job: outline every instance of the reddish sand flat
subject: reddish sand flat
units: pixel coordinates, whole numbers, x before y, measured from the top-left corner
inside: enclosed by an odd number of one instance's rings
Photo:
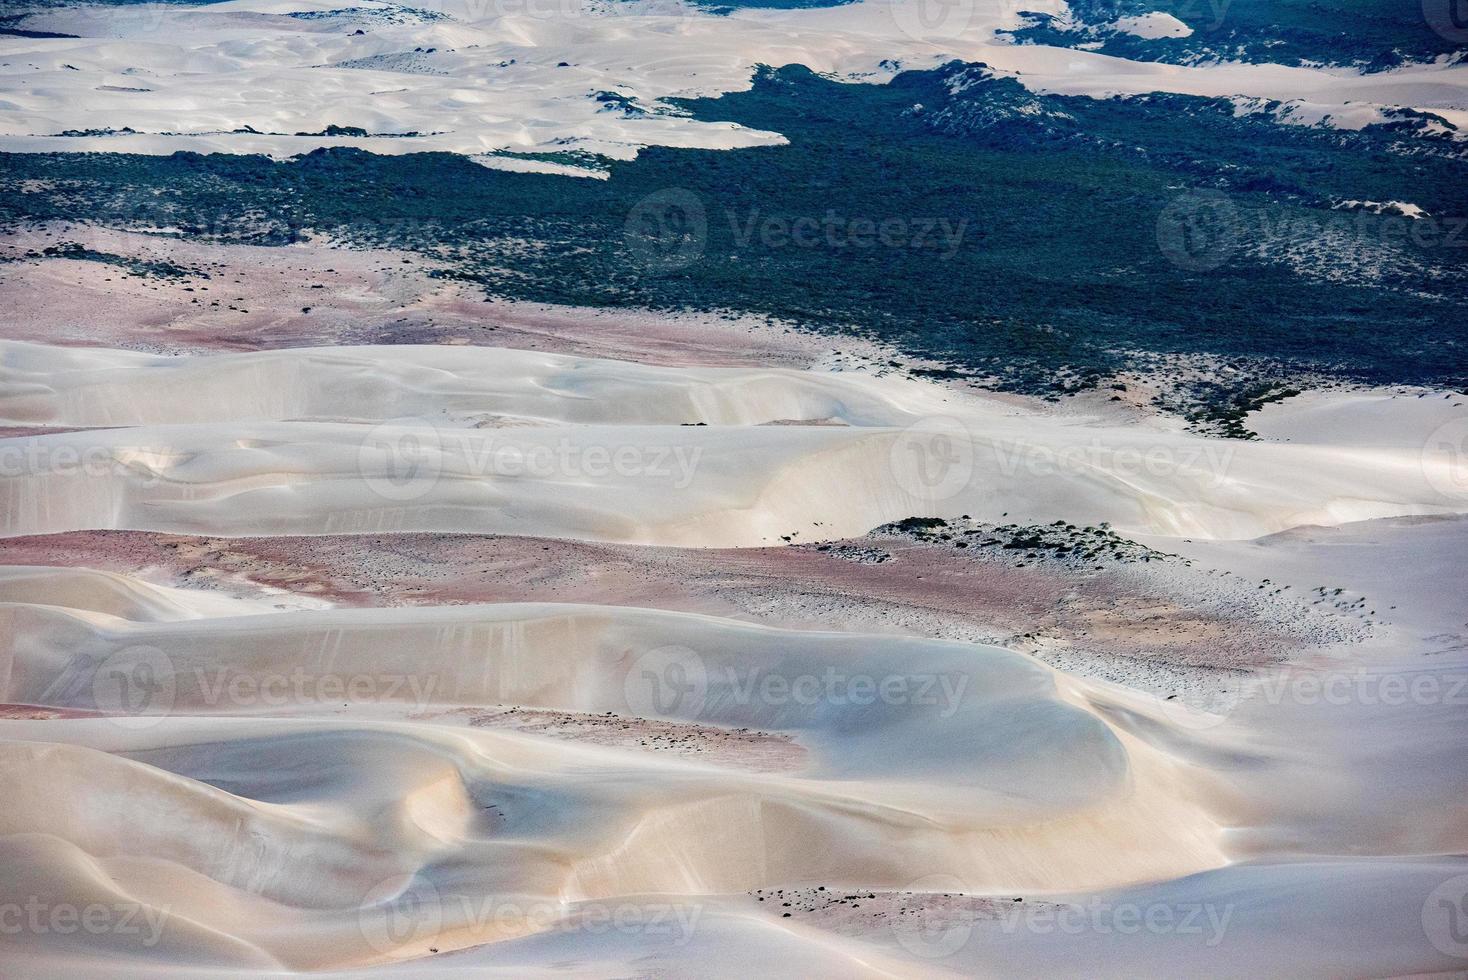
[[[589,744],[667,753],[716,765],[758,772],[799,771],[808,752],[790,736],[748,729],[733,730],[707,725],[677,723],[613,713],[594,714],[512,706],[495,709],[463,708],[445,712],[429,712],[412,717],[419,721],[464,718],[471,727],[516,731]]]
[[[432,534],[248,538],[199,537],[135,532],[83,532],[0,540],[0,563],[89,567],[140,575],[161,583],[252,594],[271,588],[347,606],[433,605],[485,602],[556,601],[667,608],[803,628],[861,629],[998,642],[1035,651],[1083,646],[1090,653],[1183,666],[1237,669],[1278,661],[1289,654],[1360,635],[1359,616],[1313,610],[1261,592],[1254,583],[1228,579],[1174,560],[1110,563],[1101,571],[1001,550],[957,548],[892,531],[880,531],[852,541],[778,548],[684,549],[610,545],[537,538]]]
[[[891,353],[870,344],[843,338],[838,352],[827,339],[748,317],[709,315],[676,316],[632,310],[600,310],[490,300],[478,288],[432,275],[437,266],[420,255],[380,249],[353,249],[322,241],[281,247],[215,244],[85,226],[58,224],[0,235],[0,302],[7,311],[7,338],[30,342],[194,353],[345,344],[467,344],[539,350],[677,366],[805,366],[820,360],[885,362]],[[141,274],[122,265],[45,254],[69,243],[134,262],[166,263],[185,272],[171,276]]]

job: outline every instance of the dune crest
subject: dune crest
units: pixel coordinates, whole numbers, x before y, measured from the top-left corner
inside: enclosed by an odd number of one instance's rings
[[[1450,456],[1431,449],[1320,447],[1220,441],[1182,434],[1023,419],[940,417],[905,427],[550,426],[496,430],[445,428],[431,424],[227,423],[95,430],[0,439],[0,457],[37,462],[0,474],[4,536],[103,529],[247,535],[414,532],[513,533],[654,545],[733,547],[773,544],[785,537],[849,537],[903,518],[970,515],[985,520],[1108,522],[1124,532],[1203,538],[1249,538],[1305,524],[1331,525],[1380,517],[1460,513],[1468,509],[1468,496],[1452,489]]]

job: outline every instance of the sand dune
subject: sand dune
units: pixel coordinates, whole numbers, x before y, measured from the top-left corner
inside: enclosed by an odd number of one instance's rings
[[[0,604],[30,604],[62,608],[72,615],[81,615],[93,621],[106,622],[112,618],[148,622],[167,622],[215,616],[236,616],[278,611],[276,606],[265,600],[243,600],[196,590],[159,586],[132,577],[82,568],[0,566]]]
[[[689,896],[742,891],[797,880],[902,888],[918,869],[946,870],[982,889],[1053,888],[1061,879],[1105,883],[1220,864],[1197,817],[1127,827],[1127,815],[1149,810],[1162,796],[1143,785],[1091,810],[1042,822],[988,823],[978,813],[937,823],[920,811],[866,800],[858,789],[840,794],[804,779],[758,779],[633,753],[551,744],[545,739],[387,723],[239,722],[170,718],[141,733],[97,718],[72,722],[14,722],[10,739],[62,738],[108,751],[15,740],[3,746],[7,779],[47,779],[49,793],[7,817],[4,829],[14,845],[49,837],[76,849],[67,866],[101,865],[114,886],[159,910],[184,910],[207,926],[297,968],[320,968],[504,939],[545,928],[535,920],[574,901],[608,901],[642,893]],[[361,933],[361,911],[382,881],[436,895],[448,916],[418,942],[380,952]],[[537,911],[481,923],[454,920],[462,900]],[[54,820],[54,800],[68,800],[73,818]],[[180,904],[181,886],[197,900]]]
[[[802,881],[901,889],[918,869],[943,870],[979,890],[1102,886],[1184,873],[1224,863],[1203,779],[1087,710],[1072,681],[1012,651],[942,641],[776,630],[681,613],[552,604],[337,610],[186,619],[141,604],[100,622],[93,597],[73,611],[9,597],[4,699],[102,717],[8,722],[0,763],[11,781],[46,780],[47,791],[8,811],[2,825],[21,869],[64,842],[66,867],[104,867],[111,887],[163,911],[187,894],[198,925],[287,967],[320,969],[482,943],[549,929],[577,903],[734,893]],[[607,747],[578,740],[574,732],[529,734],[463,727],[445,707],[496,704],[543,706],[600,714],[786,733],[809,750],[809,765],[786,775],[758,775],[646,746]],[[434,894],[445,916],[421,941],[374,949],[369,895],[385,879]],[[471,903],[493,900],[523,912],[474,923]],[[57,582],[78,589],[76,572],[55,571]],[[247,963],[214,947],[207,957]]]
[[[1265,406],[1251,416],[1251,428],[1263,438],[1284,442],[1325,443],[1355,446],[1385,446],[1415,448],[1434,445],[1435,437],[1446,443],[1458,432],[1468,433],[1468,395],[1407,389],[1403,391],[1310,392]]]
[[[7,56],[0,70],[0,146],[12,152],[263,153],[285,158],[326,145],[356,145],[375,153],[454,152],[521,169],[494,152],[574,148],[625,159],[647,144],[728,149],[781,143],[782,135],[722,122],[702,122],[671,112],[607,113],[593,95],[614,90],[649,108],[668,96],[723,93],[747,88],[756,65],[804,64],[813,70],[852,81],[887,81],[898,68],[926,68],[954,59],[985,62],[1035,90],[1101,96],[1159,91],[1294,102],[1301,117],[1353,128],[1381,120],[1382,104],[1431,109],[1460,125],[1468,119],[1468,66],[1458,63],[1412,65],[1390,72],[1231,63],[1184,66],[1136,62],[1088,51],[1009,43],[995,32],[1021,22],[1021,7],[997,1],[932,12],[916,0],[872,0],[823,9],[745,10],[723,17],[675,0],[619,4],[491,5],[451,0],[427,10],[365,0],[345,10],[326,0],[240,1],[194,6],[153,4],[45,10],[25,19],[26,28],[80,36],[0,39]],[[1063,15],[1065,5],[1048,0],[1022,9]],[[360,128],[368,135],[324,135],[330,126]],[[552,162],[550,172],[578,171]]]
[[[1128,889],[1013,904],[1013,900],[948,902],[947,915],[928,914],[903,920],[885,894],[849,913],[843,925],[881,940],[886,958],[866,942],[853,949],[849,940],[802,915],[772,928],[734,901],[707,902],[690,940],[671,930],[663,936],[588,935],[571,924],[548,933],[432,961],[395,967],[388,975],[415,976],[464,975],[507,976],[575,958],[592,946],[598,960],[630,972],[638,969],[677,972],[692,963],[709,963],[702,975],[736,978],[755,970],[796,975],[951,977],[1132,976],[1301,977],[1456,975],[1459,960],[1422,942],[1401,942],[1400,937],[1423,934],[1417,912],[1441,882],[1466,870],[1461,859],[1316,861],[1283,866],[1242,865],[1197,875],[1154,889]],[[1165,927],[1132,926],[1150,909]],[[1301,935],[1321,937],[1322,945],[1298,943]]]
[[[1459,602],[1403,595],[1455,579],[1457,530],[1425,548],[1422,521],[1334,527],[1377,516],[1465,513],[1457,459],[1428,429],[1454,423],[1453,407],[1411,405],[1389,437],[1350,439],[1350,405],[1319,433],[1285,420],[1272,442],[1214,441],[1154,424],[1123,425],[881,373],[663,367],[493,348],[322,348],[188,358],[7,343],[0,350],[0,421],[31,433],[0,440],[0,517],[27,564],[0,568],[0,777],[22,791],[0,815],[0,954],[16,976],[543,975],[1009,976],[1014,975],[1379,975],[1450,970],[1461,958],[1437,911],[1465,872],[1468,746],[1450,684],[1466,669]],[[1164,622],[1192,594],[1284,594],[1271,609],[1349,625],[1299,647],[1229,661],[1202,706],[992,645],[804,619],[795,630],[655,607],[687,601],[631,568],[633,546],[682,544],[687,553],[641,552],[673,579],[701,546],[739,548],[702,567],[704,579],[740,576],[739,563],[913,516],[967,514],[980,522],[1110,524],[1178,552],[1154,578],[1174,591],[1120,611]],[[436,594],[423,574],[343,606],[337,590],[290,596],[228,569],[226,537],[351,534],[320,543],[328,565],[404,548],[477,581]],[[1364,671],[1367,684],[1434,679],[1436,700],[1323,702],[1273,694],[1267,666],[1305,649],[1281,670]],[[1082,663],[1100,647],[1090,605],[1141,580],[1087,561],[1039,597],[1074,614],[1062,663]],[[136,528],[211,536],[118,546],[135,574],[44,564],[47,533]],[[552,539],[616,542],[577,586],[586,602],[509,602],[492,577],[594,551]],[[994,586],[889,527],[882,562],[909,563],[902,585],[961,603],[965,590]],[[28,910],[92,909],[98,929],[2,928]],[[435,548],[435,534],[522,535],[493,566],[497,537]],[[792,616],[755,583],[740,596]],[[898,607],[874,591],[864,624]],[[868,560],[855,539],[824,562]],[[518,596],[537,598],[557,576],[549,569]],[[1336,573],[1367,598],[1323,589]],[[968,603],[977,621],[1003,597]],[[221,574],[189,577],[195,561]]]
[[[1187,435],[1004,418],[964,421],[942,416],[907,428],[594,426],[467,430],[425,424],[231,423],[96,430],[0,440],[5,536],[93,529],[131,529],[231,535],[407,532],[515,533],[658,545],[745,546],[777,543],[783,536],[847,537],[905,517],[970,515],[987,520],[1109,522],[1125,532],[1216,538],[1254,537],[1302,524],[1332,524],[1390,516],[1462,512],[1468,499],[1456,490],[1454,462],[1447,451],[1216,442]]]
[[[1301,525],[1468,511],[1451,445],[1412,421],[1389,443],[1364,444],[1323,433],[1319,444],[1222,441],[1171,431],[1046,413],[891,373],[653,367],[618,361],[483,347],[333,347],[177,358],[9,342],[0,347],[0,422],[23,427],[118,427],[0,439],[0,484],[5,536],[120,528],[233,535],[422,532],[508,533],[643,544],[736,547],[858,535],[878,525],[912,516],[958,516],[1029,522],[1110,523],[1127,532],[1207,538],[1249,538]],[[838,426],[764,426],[776,422],[840,422]],[[1452,419],[1450,400],[1424,419]]]
[[[754,425],[780,420],[835,420],[854,425],[903,425],[940,410],[943,401],[930,385],[854,373],[837,374],[781,369],[676,369],[528,351],[479,347],[406,346],[294,349],[195,357],[163,357],[118,350],[52,347],[0,340],[0,425],[80,427],[320,418],[356,421],[429,418],[441,424],[577,423]]]
[[[613,607],[514,604],[313,611],[190,620],[160,619],[97,621],[96,615],[49,606],[5,605],[11,628],[6,650],[7,701],[86,710],[114,711],[125,699],[111,678],[147,671],[160,699],[138,711],[140,724],[156,713],[218,714],[331,714],[345,701],[388,703],[416,713],[443,706],[518,705],[655,718],[723,727],[792,732],[813,751],[810,777],[841,782],[898,781],[904,807],[930,797],[940,809],[949,793],[962,790],[962,809],[986,800],[1001,812],[1055,812],[1096,801],[1121,789],[1127,769],[1125,750],[1093,717],[1060,704],[1064,678],[1027,658],[998,648],[929,640],[776,630],[701,616]],[[958,761],[986,760],[972,778],[956,775],[925,787],[935,775],[952,771]],[[1019,753],[1004,730],[1012,725],[1035,730],[1034,741]],[[874,678],[894,678],[890,696],[848,690]],[[950,738],[926,741],[920,730],[942,720]],[[849,697],[812,712],[835,686]],[[1069,758],[1067,777],[1055,784],[1055,758]]]
[[[115,887],[156,908],[176,909],[295,968],[322,968],[494,941],[541,930],[546,911],[579,901],[612,901],[635,895],[692,896],[738,892],[799,881],[846,886],[904,888],[918,869],[943,870],[979,890],[1055,889],[1063,880],[1099,884],[1170,875],[1222,863],[1207,839],[1208,822],[1173,804],[1167,817],[1153,807],[1165,799],[1155,786],[1139,785],[1103,805],[1041,821],[1004,821],[976,812],[937,822],[920,805],[908,810],[802,779],[759,779],[634,752],[590,748],[523,736],[392,723],[253,722],[172,718],[134,734],[107,720],[14,722],[2,755],[7,778],[48,781],[48,791],[7,817],[4,829],[17,854],[34,853],[35,837],[62,841],[75,850],[66,865],[100,864]],[[377,950],[358,924],[383,881],[438,896],[448,919],[401,948]],[[537,910],[487,923],[454,920],[461,898]],[[58,745],[30,740],[57,738],[102,749]],[[62,799],[74,816],[58,821],[54,811]],[[7,865],[5,891],[14,893],[14,867]],[[1135,825],[1138,812],[1153,812],[1155,823]]]

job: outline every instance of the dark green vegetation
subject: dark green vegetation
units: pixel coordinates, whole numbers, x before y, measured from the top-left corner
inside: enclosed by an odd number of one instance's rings
[[[94,262],[114,266],[131,275],[145,278],[150,277],[165,279],[210,279],[212,275],[201,269],[186,267],[164,260],[144,260],[89,248],[74,242],[63,242],[39,251],[32,250],[24,253],[24,258],[41,258],[52,257]]]
[[[1316,63],[1353,66],[1373,72],[1464,51],[1468,30],[1453,27],[1453,0],[1342,0],[1323,5],[1316,0],[1070,0],[1071,22],[1062,25],[1046,14],[1029,14],[1031,26],[1013,33],[1017,41],[1064,47],[1101,41],[1100,52],[1133,60],[1186,64],[1219,60],[1279,63],[1293,65]],[[1189,37],[1144,39],[1109,28],[1117,19],[1156,11],[1170,14],[1193,29]]]
[[[1096,562],[1128,563],[1177,560],[1192,564],[1174,555],[1157,551],[1118,535],[1106,524],[1084,527],[1060,521],[1047,525],[998,524],[973,521],[966,516],[962,519],[908,518],[876,529],[873,534],[901,533],[926,543],[980,551],[1025,565],[1037,561],[1058,562],[1076,567],[1100,567]],[[821,546],[816,550],[830,550],[830,546]]]
[[[825,331],[872,334],[1008,388],[1055,393],[1095,386],[1118,370],[1201,356],[1220,368],[1198,390],[1226,414],[1265,382],[1272,392],[1298,371],[1373,382],[1468,383],[1467,165],[1452,139],[1418,132],[1436,120],[1413,114],[1357,133],[1279,125],[1266,113],[1237,117],[1227,101],[1163,95],[1127,100],[1036,96],[973,65],[902,74],[890,85],[840,85],[795,66],[762,73],[751,91],[682,105],[695,116],[784,133],[791,145],[729,152],[649,148],[634,162],[607,161],[608,181],[494,171],[450,155],[378,156],[354,150],[321,150],[288,164],[241,156],[27,155],[0,158],[0,221],[92,221],[118,226],[182,228],[189,235],[279,245],[314,229],[359,242],[417,249],[492,295],[557,303],[753,312]],[[1427,220],[1335,208],[1344,199],[1411,202],[1433,216]]]
[[[1247,416],[1269,404],[1279,402],[1301,394],[1301,390],[1267,381],[1263,381],[1236,387],[1214,383],[1209,396],[1199,399],[1201,405],[1190,412],[1190,421],[1232,438],[1255,439],[1258,435],[1245,426]]]
[[[26,30],[7,26],[7,21],[14,20],[11,18],[0,18],[0,36],[27,38],[73,38],[77,36],[52,32]]]

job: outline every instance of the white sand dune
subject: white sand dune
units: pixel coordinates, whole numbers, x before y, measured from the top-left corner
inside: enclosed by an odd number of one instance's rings
[[[855,373],[833,374],[785,369],[672,368],[520,350],[479,347],[379,346],[293,349],[192,357],[167,357],[99,348],[64,348],[0,340],[0,425],[79,427],[320,418],[361,422],[422,417],[451,425],[463,422],[753,425],[777,420],[835,420],[854,425],[904,425],[941,410],[942,399],[931,385]]]
[[[1364,814],[1357,779],[1407,789],[1395,751],[1376,751],[1382,732],[1402,728],[1402,709],[1287,709],[1278,745],[1236,724],[1208,731],[1177,727],[1165,704],[1145,695],[1072,679],[1008,650],[942,641],[778,630],[687,614],[554,603],[255,613],[249,601],[217,597],[209,616],[161,601],[175,590],[132,583],[150,602],[115,603],[125,579],[63,569],[7,569],[0,577],[5,623],[4,700],[105,716],[4,723],[0,768],[9,784],[35,787],[0,814],[0,893],[128,909],[155,937],[113,930],[63,941],[23,931],[10,951],[19,965],[93,964],[106,956],[249,972],[348,969],[465,948],[465,955],[432,960],[432,971],[544,970],[574,951],[589,975],[606,975],[634,951],[680,973],[742,941],[767,958],[791,944],[805,969],[930,975],[1052,975],[1105,956],[1102,972],[1336,976],[1446,968],[1454,960],[1408,927],[1467,864],[1450,858],[1278,863],[1278,855],[1334,835],[1312,825],[1325,799]],[[789,735],[811,751],[800,771],[757,775],[639,745],[588,745],[571,731],[534,735],[464,727],[440,709],[494,703],[660,718],[729,730],[756,728]],[[781,919],[743,892],[817,887],[937,908],[915,921]],[[938,678],[937,703],[829,692],[803,704],[798,678],[850,678]],[[1457,779],[1463,747],[1450,713],[1429,706],[1443,741],[1441,780]],[[1276,863],[1226,866],[1242,840],[1272,838]],[[1340,846],[1414,847],[1345,823]],[[1024,911],[1000,904],[953,904],[937,892],[1026,897]],[[1345,758],[1332,758],[1336,725],[1374,734]],[[1435,846],[1457,848],[1466,839],[1445,810]],[[1160,911],[1174,927],[1125,932],[1131,917]],[[1341,937],[1327,952],[1298,942],[1298,932]],[[26,601],[49,578],[59,592],[46,604]],[[615,914],[625,928],[587,928]]]
[[[222,616],[238,616],[279,611],[279,607],[270,602],[237,598],[199,590],[161,586],[128,576],[90,569],[48,567],[0,566],[0,603],[54,606],[74,615],[88,615],[99,623],[115,618],[132,621],[163,622]]]
[[[0,148],[15,152],[232,152],[292,156],[325,145],[356,145],[380,154],[444,151],[476,156],[502,151],[581,149],[625,159],[645,145],[738,148],[782,143],[781,135],[664,112],[607,112],[595,93],[618,91],[650,109],[671,95],[714,95],[748,88],[755,66],[797,63],[851,81],[886,81],[898,67],[930,67],[954,58],[987,63],[1036,90],[1099,96],[1159,91],[1297,103],[1298,114],[1352,128],[1380,120],[1382,104],[1438,111],[1460,126],[1468,121],[1468,64],[1418,64],[1381,73],[1264,64],[1168,65],[1128,61],[1087,51],[1008,43],[994,32],[1020,23],[1022,10],[1061,14],[1063,3],[967,3],[931,10],[920,0],[872,0],[825,9],[742,11],[722,17],[680,2],[524,4],[436,3],[417,10],[366,0],[344,9],[324,0],[236,0],[196,6],[158,4],[51,9],[25,19],[26,28],[81,36],[73,38],[0,38]],[[331,126],[361,128],[370,136],[306,136]]]
[[[1208,538],[1252,537],[1300,525],[1468,510],[1468,495],[1455,491],[1456,461],[1448,450],[1285,445],[1218,441],[1181,434],[1020,418],[939,417],[906,428],[609,426],[456,430],[427,424],[229,423],[79,431],[0,440],[0,492],[6,536],[90,529],[127,529],[234,535],[424,531],[524,534],[646,544],[734,547],[777,543],[792,532],[809,539],[858,535],[879,524],[916,515],[1112,524],[1123,531]]]
[[[595,961],[611,965],[607,972],[698,972],[700,976],[739,978],[750,973],[866,977],[1107,977],[1170,976],[1323,978],[1460,974],[1461,960],[1426,943],[1419,913],[1439,885],[1468,869],[1460,858],[1415,860],[1316,860],[1281,866],[1239,865],[1156,886],[1079,895],[1050,901],[956,909],[952,914],[905,921],[893,911],[865,922],[867,937],[881,937],[887,957],[830,932],[787,919],[772,928],[735,902],[711,901],[701,907],[698,927],[687,940],[675,929],[658,936],[606,933],[592,936],[573,922],[546,933],[435,961],[402,964],[385,972],[390,976],[514,976],[564,963],[567,976],[595,976],[572,966],[592,947]],[[1162,927],[1144,925],[1147,914]]]
[[[191,929],[167,930],[153,957],[318,970],[485,943],[556,928],[578,903],[635,903],[643,895],[701,897],[805,881],[903,889],[920,869],[945,872],[980,890],[1119,884],[1221,865],[1217,825],[1202,802],[1207,790],[1181,766],[1089,713],[1065,677],[1010,651],[942,641],[776,630],[688,614],[552,604],[342,610],[186,619],[144,602],[102,618],[82,582],[116,590],[105,578],[56,569],[50,576],[81,603],[75,611],[6,595],[5,701],[106,714],[101,718],[6,723],[0,768],[16,784],[43,780],[46,788],[0,820],[9,851],[1,891],[50,862],[50,885],[69,894],[125,894],[160,916],[182,909]],[[618,748],[433,722],[445,707],[498,704],[536,706],[787,734],[810,749],[811,764],[791,774],[757,776],[639,746]],[[433,923],[389,943],[376,943],[382,882],[436,902]],[[346,707],[382,714],[381,722],[335,718]],[[0,575],[0,581],[45,578],[42,569]],[[101,869],[107,890],[84,885],[88,869]]]
[[[454,954],[366,970],[329,971],[321,977],[466,977],[511,978],[546,975],[580,978],[639,975],[700,976],[736,979],[759,976],[882,978],[1207,976],[1223,978],[1292,977],[1458,976],[1462,960],[1427,943],[1420,913],[1442,885],[1468,870],[1461,859],[1319,860],[1283,865],[1240,865],[1145,889],[1116,890],[1075,896],[1069,904],[1025,902],[1035,912],[986,909],[913,923],[873,918],[866,939],[856,939],[790,919],[768,919],[741,897],[705,899],[693,906],[642,895],[619,904],[593,903],[570,907],[564,920],[541,933]],[[104,968],[110,977],[156,977],[157,965],[80,951],[72,962],[75,973]],[[17,949],[12,961],[21,976],[46,976],[24,970],[35,961],[50,966],[58,960]],[[1163,929],[1135,926],[1149,911]],[[629,925],[618,930],[607,923],[618,910]],[[230,975],[258,975],[242,967]]]
[[[868,934],[880,936],[893,954],[907,957],[900,967],[863,958],[853,965],[842,961],[851,953],[835,936],[797,924],[782,929],[790,954],[802,963],[816,951],[825,956],[824,971],[864,977],[875,963],[902,976],[1073,977],[1200,976],[1238,978],[1277,976],[1320,978],[1459,974],[1461,959],[1426,943],[1420,912],[1443,882],[1468,870],[1463,859],[1439,858],[1418,860],[1316,860],[1287,865],[1243,865],[1207,872],[1161,886],[1092,893],[1009,907],[959,912],[921,925],[875,920]],[[593,940],[571,927],[447,959],[440,969],[493,972],[541,968],[594,945],[603,961],[657,965],[674,973],[709,962],[708,976],[744,976],[727,962],[739,949],[788,948],[736,905],[710,903],[690,944],[622,935]],[[429,975],[422,964],[404,964],[390,975]]]
[[[138,576],[35,565],[0,567],[0,778],[17,790],[0,815],[0,951],[6,976],[559,975],[995,976],[1036,975],[1380,976],[1451,970],[1468,956],[1440,909],[1468,893],[1468,740],[1452,685],[1468,672],[1456,560],[1461,518],[1353,524],[1370,517],[1468,513],[1452,439],[1453,403],[1371,402],[1401,418],[1353,441],[1354,401],[1319,425],[1284,422],[1281,441],[1242,442],[1061,414],[886,374],[666,368],[484,348],[330,348],[184,358],[7,343],[0,348],[0,421],[18,428],[72,429],[0,439],[0,512],[4,536],[130,528],[220,536],[295,534],[494,533],[653,544],[744,546],[849,535],[917,514],[1018,522],[1113,523],[1225,574],[1306,592],[1341,579],[1383,610],[1357,649],[1320,648],[1309,669],[1366,678],[1367,692],[1432,679],[1434,698],[1321,701],[1235,670],[1204,708],[1061,671],[1010,649],[930,638],[781,628],[655,609],[560,603],[344,608],[215,579],[174,579],[143,559]],[[59,929],[54,910],[90,910],[97,928]]]
[[[1468,488],[1453,447],[1403,415],[1390,442],[1350,440],[1323,426],[1319,443],[1249,443],[1043,413],[891,373],[652,367],[625,362],[483,347],[336,347],[183,357],[12,343],[0,344],[0,424],[47,427],[118,427],[0,439],[0,535],[123,529],[250,535],[426,531],[527,534],[632,543],[735,547],[853,535],[906,516],[971,516],[1025,522],[1110,523],[1127,532],[1207,538],[1250,538],[1297,526],[1468,510]],[[1458,402],[1438,400],[1427,419],[1453,419]],[[839,422],[838,426],[763,426],[774,421]],[[1416,413],[1421,402],[1405,397],[1391,406]]]
[[[322,968],[494,941],[540,930],[547,911],[575,901],[611,901],[642,894],[684,896],[729,893],[799,881],[902,889],[920,869],[943,871],[979,890],[1053,889],[1063,881],[1097,884],[1170,875],[1222,863],[1204,833],[1210,824],[1167,799],[1144,764],[1133,787],[1103,804],[1044,820],[1001,820],[977,811],[936,821],[917,800],[909,810],[802,779],[760,780],[642,754],[556,744],[522,736],[397,724],[213,721],[172,717],[143,732],[129,733],[110,720],[14,722],[0,750],[0,768],[17,785],[46,786],[3,820],[12,859],[0,873],[6,894],[16,894],[16,869],[36,860],[40,840],[64,842],[71,850],[52,874],[64,886],[68,868],[100,867],[113,887],[156,909],[171,909],[293,968]],[[384,881],[443,901],[445,917],[417,941],[375,950],[360,922]],[[460,899],[503,904],[507,912],[488,923],[474,923]]]
[[[1447,445],[1468,435],[1468,397],[1463,394],[1406,390],[1398,392],[1369,390],[1358,392],[1315,391],[1266,405],[1249,416],[1248,425],[1263,438],[1283,442],[1412,448],[1431,447],[1442,453],[1451,447]]]
[[[1468,859],[1441,857],[1416,860],[1315,860],[1283,865],[1238,865],[1147,888],[1118,891],[1081,899],[1097,903],[1070,920],[1100,926],[1075,929],[1013,926],[1006,930],[1004,921],[977,924],[973,939],[958,958],[975,976],[1068,975],[1077,963],[1087,963],[1086,975],[1114,977],[1181,975],[1220,977],[1292,976],[1305,977],[1448,975],[1461,971],[1462,959],[1446,941],[1441,949],[1423,940],[1430,936],[1442,943],[1434,897],[1444,883],[1468,872]],[[1138,926],[1125,943],[1115,941],[1131,929],[1130,914],[1166,908],[1174,926],[1159,931]],[[1197,930],[1181,928],[1186,916]]]
[[[5,654],[6,701],[108,712],[115,674],[147,674],[160,695],[137,720],[146,723],[151,714],[332,714],[339,700],[395,704],[418,713],[433,707],[521,705],[595,714],[607,712],[705,725],[796,733],[812,753],[808,777],[888,798],[884,784],[900,784],[890,805],[976,815],[985,811],[1010,819],[1092,805],[1124,789],[1129,769],[1126,749],[1093,716],[1060,704],[1064,677],[1011,651],[942,641],[778,630],[701,616],[617,607],[541,604],[329,610],[183,620],[163,618],[104,620],[89,611],[17,603],[1,606],[12,624]],[[898,678],[888,694],[860,693],[868,678]],[[1022,749],[1008,735],[1012,726],[1035,732]],[[933,741],[924,729],[941,722],[949,737]],[[812,711],[834,689],[849,696]],[[1062,758],[1066,776],[1055,779]]]

